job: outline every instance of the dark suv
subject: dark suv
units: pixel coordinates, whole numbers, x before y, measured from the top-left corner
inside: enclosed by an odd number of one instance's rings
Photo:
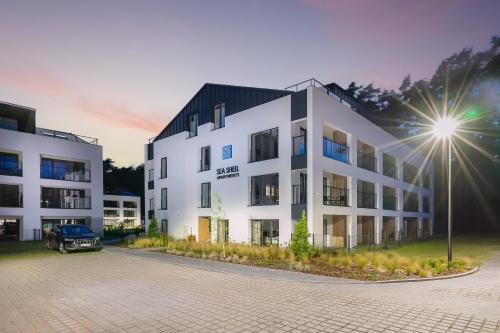
[[[68,251],[85,250],[95,250],[100,251],[102,248],[99,236],[90,230],[86,225],[80,224],[67,224],[63,225],[54,225],[47,236],[47,249],[58,249],[61,254],[67,253]]]

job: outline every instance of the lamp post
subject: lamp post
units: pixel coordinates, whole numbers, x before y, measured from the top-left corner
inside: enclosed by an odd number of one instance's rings
[[[448,262],[452,262],[452,206],[451,177],[452,149],[451,140],[453,136],[458,125],[457,120],[452,118],[444,117],[440,118],[434,122],[433,130],[433,134],[436,138],[446,140],[447,142],[448,175]]]

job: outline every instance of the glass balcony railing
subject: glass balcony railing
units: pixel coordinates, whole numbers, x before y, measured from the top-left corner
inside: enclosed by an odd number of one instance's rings
[[[349,206],[349,190],[346,188],[327,186],[323,186],[323,204],[333,206]]]
[[[72,170],[65,167],[52,167],[40,166],[40,177],[44,179],[62,180],[66,181],[85,182],[91,182],[91,174],[90,170]]]
[[[323,156],[336,160],[346,163],[349,163],[349,154],[350,148],[346,145],[338,143],[323,136]]]
[[[0,175],[15,176],[22,176],[23,174],[22,164],[21,162],[7,161],[0,161]]]
[[[376,208],[376,193],[372,192],[364,192],[358,191],[357,196],[357,204],[358,208],[372,208],[372,209]]]
[[[40,208],[70,209],[91,209],[91,197],[75,197],[69,196],[71,197],[61,197],[56,199],[50,198],[43,198],[42,196]]]
[[[376,172],[377,170],[377,159],[373,156],[369,154],[366,154],[362,152],[358,151],[357,154],[357,166],[359,167],[367,170]]]
[[[292,204],[305,204],[307,201],[306,189],[305,186],[297,185],[292,185]]]
[[[292,138],[292,142],[293,148],[292,146],[293,152],[292,150],[293,156],[295,156],[306,155],[306,140],[305,135],[300,135],[302,136],[297,136]]]

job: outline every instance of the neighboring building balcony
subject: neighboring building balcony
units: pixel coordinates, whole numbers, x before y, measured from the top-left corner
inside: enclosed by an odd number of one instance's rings
[[[323,137],[323,156],[336,160],[346,163],[349,163],[349,154],[350,148],[346,145],[336,142],[325,137]]]
[[[359,151],[357,153],[357,166],[364,169],[375,172],[377,171],[377,160],[373,155],[364,153]]]
[[[376,193],[372,192],[366,192],[358,191],[357,196],[357,204],[358,208],[366,208],[375,209],[376,207]]]
[[[61,197],[56,199],[50,198],[43,198],[42,196],[41,203],[41,208],[65,209],[91,209],[91,197],[78,197],[68,196],[66,197]]]
[[[397,210],[397,198],[396,196],[388,195],[384,195],[383,200],[383,209],[386,210],[393,210],[393,211]]]
[[[91,182],[91,171],[86,169],[80,170],[72,170],[65,167],[47,167],[42,165],[40,168],[40,178],[58,180],[80,182]]]
[[[111,217],[115,218],[119,217],[119,212],[116,210],[109,210],[105,209],[104,212],[104,217]]]
[[[345,207],[349,206],[349,190],[346,188],[337,187],[329,186],[323,186],[323,204],[331,206],[345,206]]]
[[[0,175],[13,176],[17,176],[22,177],[23,175],[22,162],[8,161],[0,161]]]

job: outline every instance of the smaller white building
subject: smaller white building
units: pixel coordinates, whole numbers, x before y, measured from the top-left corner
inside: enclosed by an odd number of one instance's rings
[[[104,226],[119,226],[121,225],[130,227],[135,226],[139,226],[142,224],[141,217],[141,198],[137,196],[119,195],[114,195],[106,194],[103,196],[104,220]]]

